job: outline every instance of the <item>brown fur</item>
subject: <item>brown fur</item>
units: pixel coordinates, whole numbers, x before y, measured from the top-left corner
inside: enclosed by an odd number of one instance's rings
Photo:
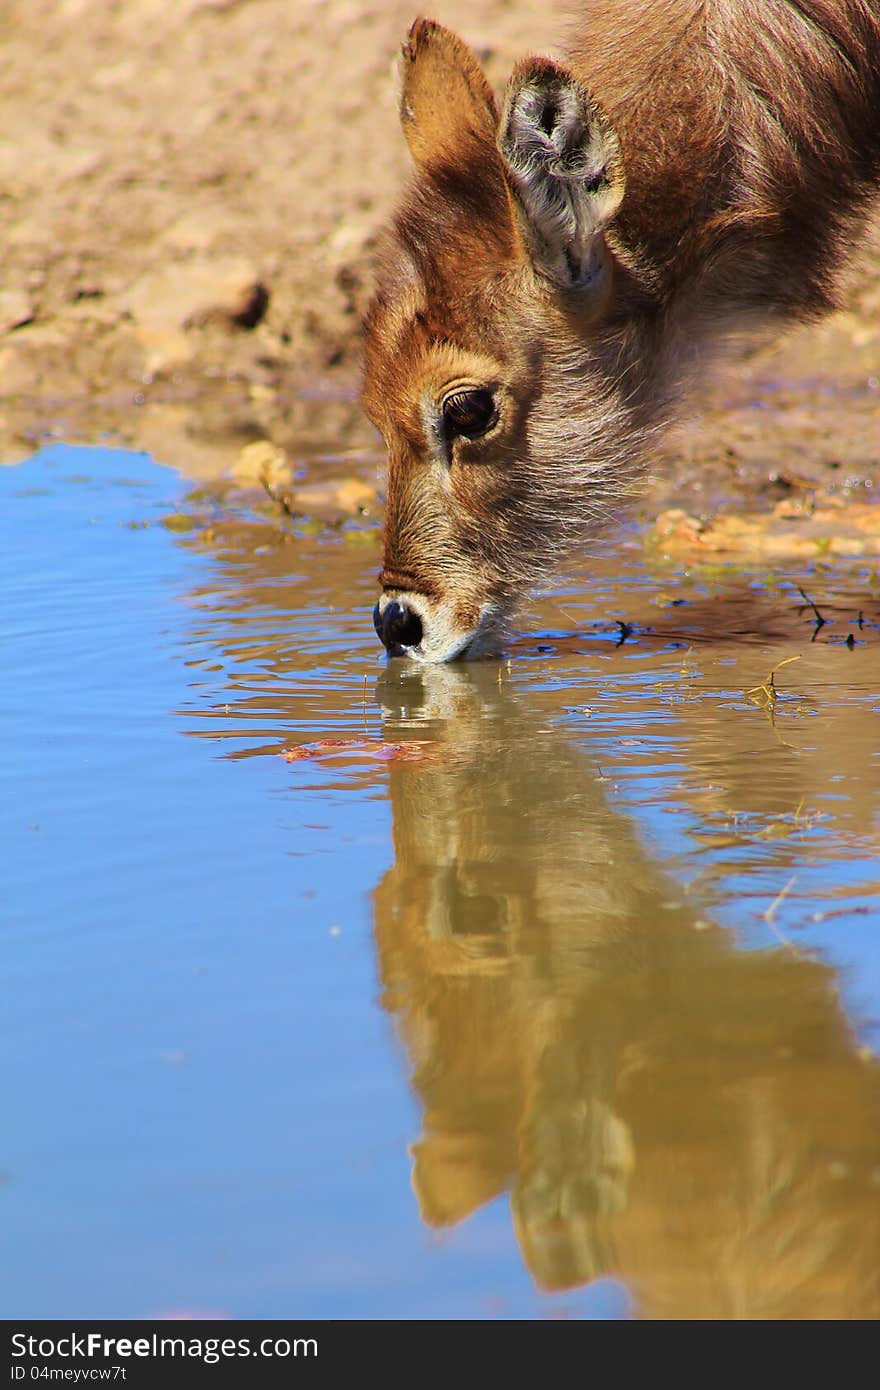
[[[492,649],[518,597],[606,516],[674,410],[684,385],[726,332],[759,319],[812,318],[832,306],[841,268],[880,176],[880,7],[859,0],[595,0],[584,8],[568,67],[533,58],[516,68],[501,115],[474,55],[456,36],[428,21],[416,21],[405,49],[402,120],[417,171],[390,232],[375,299],[366,320],[364,405],[387,441],[390,462],[382,602],[398,598],[419,612],[426,638],[411,654],[429,661]],[[499,422],[481,439],[443,437],[443,392],[459,381],[494,392]],[[544,99],[562,131],[564,108],[574,131],[553,179],[534,162],[543,127],[535,113]]]
[[[573,53],[573,64],[615,124],[622,145],[629,189],[619,221],[619,236],[658,272],[655,284],[664,299],[710,270],[718,276],[726,298],[760,308],[768,305],[803,316],[830,308],[853,220],[876,185],[880,163],[880,9],[862,0],[645,0],[625,6],[628,24],[621,25],[622,6],[614,0],[594,0],[585,30]]]

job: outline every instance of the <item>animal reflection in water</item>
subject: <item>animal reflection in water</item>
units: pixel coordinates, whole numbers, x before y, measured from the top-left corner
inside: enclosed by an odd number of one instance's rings
[[[413,1149],[413,1184],[422,1217],[432,1227],[452,1226],[506,1190],[523,1258],[540,1288],[560,1291],[612,1273],[628,1281],[641,1316],[717,1318],[867,1318],[880,1314],[880,1133],[877,1126],[878,1066],[857,1047],[840,1004],[834,970],[785,949],[741,952],[723,929],[699,922],[646,854],[627,821],[608,807],[591,761],[521,699],[498,687],[492,670],[403,669],[395,662],[380,686],[387,739],[437,738],[440,755],[390,768],[396,859],[374,893],[375,928],[385,1006],[396,1019],[425,1119]]]

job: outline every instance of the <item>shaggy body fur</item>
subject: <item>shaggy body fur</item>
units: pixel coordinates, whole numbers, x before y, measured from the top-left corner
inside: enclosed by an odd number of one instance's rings
[[[514,71],[501,113],[474,55],[455,35],[427,21],[416,21],[404,51],[402,121],[417,170],[388,237],[378,289],[366,321],[365,406],[389,445],[389,476],[382,602],[402,601],[419,615],[425,637],[409,654],[429,661],[492,650],[517,599],[587,536],[628,486],[695,370],[730,330],[766,320],[810,319],[833,306],[836,282],[880,177],[880,4],[864,0],[595,0],[584,8],[568,68],[545,59],[528,59]],[[490,430],[473,437],[454,437],[444,425],[443,402],[450,389],[490,389],[498,407]]]

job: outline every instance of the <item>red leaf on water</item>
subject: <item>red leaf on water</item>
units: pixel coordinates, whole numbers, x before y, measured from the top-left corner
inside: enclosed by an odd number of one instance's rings
[[[432,745],[427,740],[414,740],[403,743],[393,743],[382,740],[358,737],[354,738],[331,738],[319,740],[312,743],[282,750],[281,755],[288,763],[309,759],[325,759],[343,756],[349,759],[364,759],[383,762],[412,762],[422,760]]]

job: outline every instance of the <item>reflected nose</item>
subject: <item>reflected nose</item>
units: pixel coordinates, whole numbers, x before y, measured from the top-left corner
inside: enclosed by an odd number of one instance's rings
[[[378,636],[388,650],[397,647],[416,647],[422,640],[422,624],[418,614],[403,603],[392,600],[381,614],[378,602],[373,613],[373,622]]]

